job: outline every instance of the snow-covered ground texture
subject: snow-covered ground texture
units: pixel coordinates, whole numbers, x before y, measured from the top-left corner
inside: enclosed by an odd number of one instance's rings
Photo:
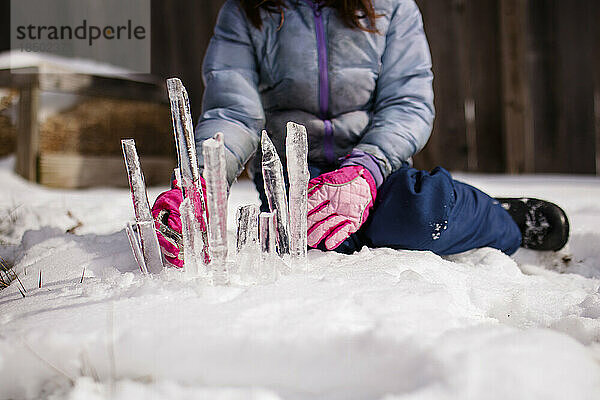
[[[250,285],[235,283],[227,287],[212,287],[206,280],[186,278],[179,271],[168,270],[157,276],[142,276],[136,268],[123,227],[133,214],[129,192],[115,189],[76,191],[52,190],[26,183],[11,172],[12,159],[0,161],[0,255],[13,265],[27,291],[22,298],[17,280],[0,292],[0,399],[285,399],[599,399],[600,395],[600,179],[586,177],[516,177],[461,175],[462,179],[479,186],[494,195],[526,195],[550,199],[563,206],[571,217],[572,235],[568,246],[560,253],[536,253],[520,249],[514,259],[488,248],[445,258],[427,252],[366,249],[353,256],[309,251],[309,272],[281,275],[274,283]],[[234,185],[229,204],[231,217],[239,204],[258,201],[249,181]],[[152,200],[164,188],[150,190]],[[230,218],[229,235],[234,238],[234,227]]]

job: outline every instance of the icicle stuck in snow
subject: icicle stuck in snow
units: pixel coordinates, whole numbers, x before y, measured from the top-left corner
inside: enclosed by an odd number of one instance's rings
[[[142,273],[147,274],[148,272],[144,259],[143,254],[141,247],[141,243],[138,235],[136,231],[135,231],[131,222],[127,222],[126,227],[126,232],[134,258],[139,268]]]
[[[260,267],[256,278],[258,282],[263,283],[273,282],[276,278],[278,264],[283,264],[283,261],[278,257],[276,257],[276,238],[278,234],[275,228],[275,224],[277,219],[277,211],[271,212],[261,212],[259,218],[259,232],[261,253],[260,262]]]
[[[206,268],[201,268],[203,258],[202,233],[196,217],[195,211],[190,198],[186,198],[181,202],[179,209],[182,225],[183,253],[184,270],[185,274],[191,277],[196,277],[202,275]]]
[[[228,283],[227,259],[227,206],[228,186],[226,176],[226,165],[224,143],[222,133],[218,133],[211,139],[205,140],[202,145],[204,160],[204,177],[206,184],[208,212],[209,218],[208,231],[213,279],[214,283],[220,285]]]
[[[263,130],[261,142],[262,148],[262,169],[265,191],[271,212],[277,211],[276,213],[277,251],[281,257],[290,253],[289,244],[289,233],[288,208],[285,184],[282,165],[276,150],[266,131]]]
[[[258,228],[259,206],[254,204],[240,206],[237,211],[237,227],[236,248],[236,252],[238,253],[247,247],[255,247],[258,243]]]
[[[184,266],[183,268],[186,275],[193,277],[199,276],[206,272],[205,268],[201,268],[200,264],[202,263],[204,246],[202,246],[203,240],[200,224],[195,216],[194,207],[190,198],[184,198],[179,208],[182,225],[182,235],[183,253],[179,256],[183,256]],[[182,181],[181,172],[179,168],[175,168],[173,172],[178,183]]]
[[[167,79],[167,85],[171,106],[171,111],[181,179],[177,180],[182,189],[184,198],[190,198],[190,205],[193,209],[196,223],[191,220],[187,230],[183,231],[184,241],[184,251],[188,253],[188,260],[191,255],[201,254],[203,264],[208,264],[210,260],[208,249],[208,241],[206,207],[202,190],[195,146],[194,133],[188,96],[184,86],[178,78]],[[190,238],[197,229],[200,233],[201,241]],[[185,249],[185,244],[203,247],[200,249]]]
[[[289,190],[289,224],[290,252],[292,260],[292,266],[297,269],[303,269],[306,267],[307,253],[307,191],[309,179],[309,175],[307,159],[308,149],[307,132],[304,126],[291,122],[287,122],[286,151],[288,177],[290,183]]]
[[[134,141],[133,139],[125,139],[121,141],[126,168],[128,176],[136,222],[138,226],[142,253],[147,272],[154,273],[160,273],[163,268],[163,262],[154,224],[154,220],[152,216],[147,196],[146,187]]]
[[[237,254],[236,263],[239,267],[239,272],[242,282],[249,283],[256,283],[260,267],[260,250],[258,238],[258,221],[260,212],[258,205],[253,204],[242,206],[238,208],[236,217],[237,223],[236,252]]]
[[[276,235],[275,228],[275,216],[276,212],[261,212],[259,218],[259,225],[260,247],[263,254],[273,253],[275,250]]]

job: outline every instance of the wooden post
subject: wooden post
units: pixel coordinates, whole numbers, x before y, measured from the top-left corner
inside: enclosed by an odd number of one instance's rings
[[[600,41],[594,39],[592,50],[593,57],[594,85],[594,112],[595,144],[595,159],[596,175],[600,175]],[[600,18],[600,4],[597,2],[592,2],[592,12],[588,13],[589,23],[593,30],[591,30],[593,37],[598,38],[600,34],[600,28],[597,23],[598,19],[596,18]]]
[[[501,50],[503,113],[506,160],[506,173],[534,172],[534,135],[532,113],[531,94],[527,77],[526,58],[526,10],[527,0],[501,0],[499,10]]]
[[[456,55],[458,62],[458,69],[459,79],[462,85],[463,109],[466,148],[467,152],[467,169],[470,171],[476,171],[478,167],[476,116],[476,105],[473,93],[472,81],[473,77],[471,61],[471,39],[467,30],[469,22],[467,9],[469,5],[466,0],[453,0],[453,23],[456,30],[456,34],[458,45],[456,48]]]
[[[596,175],[600,175],[600,56],[597,51],[600,51],[600,44],[596,40],[593,50],[595,55],[594,60],[594,69],[595,73],[594,78],[594,90],[593,94],[594,118],[595,144],[595,169]],[[600,15],[600,6],[595,4],[595,14]],[[600,33],[600,28],[596,26],[594,31]]]
[[[477,139],[476,116],[476,104],[473,97],[466,97],[464,104],[464,109],[466,132],[468,156],[467,163],[469,171],[478,171],[479,167],[478,156]]]
[[[433,133],[423,152],[419,153],[415,159],[415,165],[421,169],[430,169],[442,164],[447,169],[464,171],[468,169],[467,156],[468,146],[466,136],[465,120],[464,116],[465,82],[469,77],[461,68],[465,61],[459,29],[463,22],[462,18],[465,1],[431,0],[417,0],[422,12],[433,59],[434,86],[436,109],[436,116]]]
[[[596,84],[594,95],[594,112],[596,144],[595,149],[596,175],[600,175],[600,87]]]
[[[35,182],[37,179],[37,162],[39,142],[38,108],[39,104],[39,90],[36,78],[32,82],[19,89],[19,111],[17,131],[17,152],[15,169],[17,173],[26,179]]]

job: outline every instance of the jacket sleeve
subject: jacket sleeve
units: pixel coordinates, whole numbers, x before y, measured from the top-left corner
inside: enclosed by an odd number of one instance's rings
[[[230,185],[236,179],[258,147],[260,131],[264,128],[265,118],[257,86],[259,78],[256,55],[250,36],[248,23],[236,0],[228,0],[220,11],[213,36],[210,41],[203,64],[203,79],[205,87],[201,116],[195,130],[196,147],[198,155],[199,167],[203,169],[202,142],[220,132],[224,133],[227,167],[227,178]]]
[[[400,1],[400,3],[393,13],[386,37],[386,47],[383,55],[380,73],[377,81],[371,123],[356,149],[364,151],[377,159],[384,178],[397,169],[406,161],[424,147],[431,133],[434,116],[431,59],[428,43],[424,32],[421,14],[413,0]]]

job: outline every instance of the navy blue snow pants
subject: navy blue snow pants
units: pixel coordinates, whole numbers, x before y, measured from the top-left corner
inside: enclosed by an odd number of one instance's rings
[[[454,254],[481,247],[490,247],[498,249],[509,255],[514,253],[521,245],[521,233],[516,223],[497,201],[474,187],[453,179],[448,171],[440,167],[428,172],[404,166],[389,176],[378,190],[375,205],[367,221],[359,231],[352,235],[335,250],[344,253],[352,253],[366,245],[373,248],[386,247],[397,249],[428,250],[440,255]],[[261,174],[257,173],[254,178],[262,203],[262,208],[268,210]],[[311,178],[320,175],[320,170],[311,167]]]

